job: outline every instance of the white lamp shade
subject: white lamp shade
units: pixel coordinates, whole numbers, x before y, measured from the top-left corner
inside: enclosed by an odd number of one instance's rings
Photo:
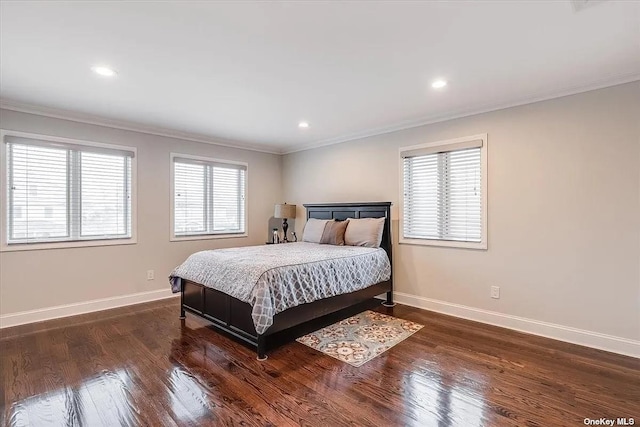
[[[275,209],[274,218],[296,218],[296,205],[288,204],[279,204],[275,205]]]

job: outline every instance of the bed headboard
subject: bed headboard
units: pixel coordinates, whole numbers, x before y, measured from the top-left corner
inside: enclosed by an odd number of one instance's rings
[[[381,246],[386,251],[390,261],[392,261],[391,217],[390,207],[392,202],[364,202],[362,203],[337,203],[315,204],[303,204],[307,211],[307,218],[344,220],[348,218],[376,218],[385,217],[385,221],[382,239]]]

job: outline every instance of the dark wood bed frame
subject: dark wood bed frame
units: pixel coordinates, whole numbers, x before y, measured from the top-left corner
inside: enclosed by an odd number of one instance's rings
[[[267,339],[274,334],[360,304],[386,292],[386,301],[382,304],[393,307],[393,276],[387,281],[378,283],[361,290],[324,299],[290,308],[274,316],[273,323],[264,334],[257,334],[252,319],[252,307],[248,304],[221,292],[187,280],[182,280],[181,303],[181,319],[185,319],[185,312],[189,312],[210,321],[215,328],[231,335],[256,348],[259,360],[266,360]],[[381,246],[387,253],[390,261],[392,261],[392,252],[390,202],[373,203],[306,204],[307,218],[344,220],[348,218],[386,218],[384,228]]]

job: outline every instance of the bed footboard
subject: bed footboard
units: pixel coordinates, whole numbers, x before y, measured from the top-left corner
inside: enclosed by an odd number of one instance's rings
[[[392,285],[390,280],[376,284],[361,290],[316,301],[291,308],[274,316],[272,325],[262,336],[256,332],[252,317],[252,309],[250,305],[221,292],[187,280],[183,280],[181,295],[181,319],[187,311],[211,322],[213,327],[243,341],[256,349],[258,360],[265,361],[269,342],[269,337],[274,334],[303,324],[307,324],[317,329],[327,325],[322,324],[322,317],[362,303],[386,292],[388,302],[391,297]]]

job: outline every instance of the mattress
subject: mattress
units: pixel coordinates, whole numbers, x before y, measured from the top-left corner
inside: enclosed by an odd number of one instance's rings
[[[386,252],[380,248],[325,245],[303,242],[211,250],[194,253],[171,273],[170,280],[173,292],[180,292],[182,278],[225,293],[252,306],[252,317],[257,333],[262,335],[273,323],[273,316],[289,308],[326,298],[356,291],[390,279],[391,267]]]

